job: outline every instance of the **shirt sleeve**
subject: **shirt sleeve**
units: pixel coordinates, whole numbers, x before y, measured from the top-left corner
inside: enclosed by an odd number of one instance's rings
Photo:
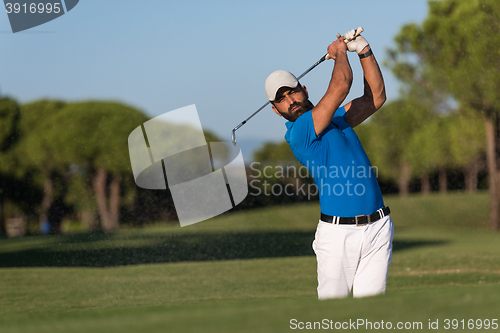
[[[319,143],[319,139],[316,135],[313,121],[312,116],[312,112],[307,112],[301,116],[295,121],[291,130],[289,140],[289,144],[293,150],[297,151],[303,154],[310,154],[314,152],[318,147]]]
[[[288,141],[293,150],[307,155],[316,153],[317,151],[321,149],[322,143],[322,134],[316,136],[313,119],[312,118],[312,112],[306,112],[294,122]],[[344,107],[337,109],[331,121],[337,124],[341,123],[344,128],[349,125],[345,121],[346,112]]]

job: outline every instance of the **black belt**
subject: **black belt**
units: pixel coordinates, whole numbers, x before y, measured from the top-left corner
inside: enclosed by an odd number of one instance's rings
[[[360,215],[353,217],[342,217],[332,216],[321,213],[321,221],[329,223],[340,224],[345,224],[364,225],[372,223],[390,214],[390,210],[387,206],[378,210],[374,213],[369,215]]]

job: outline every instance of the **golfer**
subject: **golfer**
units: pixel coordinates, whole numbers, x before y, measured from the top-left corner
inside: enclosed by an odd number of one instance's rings
[[[389,208],[385,207],[375,172],[353,128],[360,124],[381,107],[386,99],[383,77],[368,42],[361,36],[355,38],[355,31],[351,30],[328,46],[327,58],[335,61],[331,79],[325,94],[315,107],[308,99],[308,92],[291,73],[281,70],[272,73],[266,80],[265,89],[274,111],[288,120],[285,138],[298,161],[308,169],[318,188],[320,197],[321,217],[316,230],[313,246],[317,259],[318,286],[317,291],[320,299],[349,297],[352,289],[353,297],[362,297],[385,293],[388,269],[392,254],[393,225],[389,213]],[[347,50],[358,53],[364,75],[364,95],[341,106],[350,90],[353,77],[347,54]]]

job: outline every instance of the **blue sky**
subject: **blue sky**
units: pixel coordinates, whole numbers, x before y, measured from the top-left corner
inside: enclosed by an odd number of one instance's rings
[[[151,117],[192,104],[196,105],[203,127],[214,132],[223,140],[229,141],[231,130],[267,101],[263,82],[272,71],[279,69],[285,69],[299,75],[326,53],[326,47],[335,39],[335,35],[360,26],[365,29],[364,36],[370,43],[380,64],[386,57],[386,49],[394,45],[393,40],[402,25],[411,22],[422,23],[427,13],[427,0],[347,1],[251,1],[81,0],[73,10],[57,19],[24,32],[12,34],[6,12],[0,15],[0,94],[14,97],[23,103],[41,98],[54,98],[72,101],[91,99],[119,101],[136,107]],[[259,142],[283,140],[285,129],[284,122],[268,107],[237,131],[243,149],[249,150]],[[326,90],[333,65],[331,60],[320,65],[301,81],[308,87],[311,101],[317,103]],[[349,54],[354,73],[354,83],[347,101],[362,95],[363,82],[359,62],[355,54]],[[387,68],[382,66],[389,100],[398,98],[398,83]]]

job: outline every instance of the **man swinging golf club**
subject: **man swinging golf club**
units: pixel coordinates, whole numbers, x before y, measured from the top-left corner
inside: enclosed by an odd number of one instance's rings
[[[315,107],[308,99],[308,92],[290,72],[279,70],[273,73],[266,79],[265,90],[274,111],[288,120],[285,138],[298,161],[308,169],[318,187],[320,196],[321,218],[317,226],[313,248],[317,257],[318,295],[320,299],[348,297],[352,291],[354,297],[362,297],[385,293],[389,265],[392,255],[392,242],[394,231],[389,209],[384,203],[374,170],[353,128],[361,123],[381,107],[386,99],[384,81],[378,64],[366,39],[357,35],[355,30],[351,30],[328,46],[326,59],[333,59],[335,63],[329,85],[325,94]],[[358,53],[364,75],[364,95],[341,106],[349,92],[353,77],[347,54],[347,50]]]

